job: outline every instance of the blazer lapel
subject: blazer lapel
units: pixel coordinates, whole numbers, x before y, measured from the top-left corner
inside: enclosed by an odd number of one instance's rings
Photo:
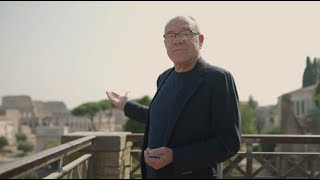
[[[200,58],[196,65],[196,72],[191,81],[184,87],[183,87],[182,91],[177,98],[177,108],[176,115],[173,122],[169,124],[168,130],[166,136],[165,143],[168,147],[176,123],[179,118],[180,115],[185,106],[185,105],[196,91],[204,81],[205,66],[205,62],[204,60]]]

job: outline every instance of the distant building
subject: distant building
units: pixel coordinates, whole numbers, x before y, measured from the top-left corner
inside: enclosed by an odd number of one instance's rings
[[[6,96],[2,98],[2,105],[0,109],[0,117],[3,116],[0,128],[1,133],[8,135],[9,130],[11,134],[10,137],[15,137],[16,132],[21,132],[25,133],[33,144],[37,147],[37,151],[44,150],[41,148],[47,148],[47,144],[56,144],[58,139],[63,135],[63,133],[79,131],[88,131],[92,130],[92,122],[88,117],[84,116],[79,117],[77,116],[73,116],[62,101],[52,101],[46,102],[38,101],[34,101],[28,96],[23,95],[19,96]],[[127,119],[122,111],[115,109],[107,109],[107,110],[99,112],[95,115],[93,123],[98,131],[106,131],[110,132],[115,131],[122,131],[122,128]]]
[[[290,94],[291,99],[290,99],[293,104],[293,111],[295,116],[299,118],[300,118],[308,114],[308,112],[316,107],[315,104],[315,99],[314,97],[315,93],[316,85],[313,85],[303,88],[287,93],[289,96]]]
[[[1,137],[6,137],[9,143],[9,145],[10,145],[14,144],[15,140],[14,122],[6,117],[2,116],[0,116],[0,137],[3,136]]]
[[[302,134],[311,133],[310,126],[306,120],[307,115],[309,115],[310,111],[316,108],[314,95],[315,93],[316,85],[312,85],[307,87],[295,90],[287,93],[279,97],[278,100],[279,115],[281,120],[281,129],[284,134]],[[319,131],[315,131],[314,133],[320,133],[320,128]]]
[[[12,109],[8,109],[0,108],[0,136],[3,136],[7,138],[10,146],[16,143],[15,135],[18,131],[18,126],[20,117],[20,113],[16,110]]]
[[[316,85],[312,85],[307,87],[303,88],[284,94],[278,98],[279,116],[281,120],[281,132],[284,134],[291,134],[302,135],[315,134],[320,135],[320,118],[315,121],[311,120],[309,116],[311,110],[313,110],[316,108],[315,99],[315,93]],[[292,152],[320,152],[320,145],[314,144],[307,144],[303,145],[299,144],[282,144],[277,146],[277,151]],[[303,160],[298,157],[293,155],[289,157],[294,161],[299,162]],[[310,165],[305,161],[302,165],[304,169],[309,169]],[[318,164],[314,166],[320,166],[320,162],[316,162]]]
[[[48,102],[34,101],[32,102],[35,116],[41,119],[45,117],[50,117],[54,116],[55,117],[64,116],[70,114],[66,106],[63,102],[58,102],[60,101],[52,102],[53,101]]]
[[[2,107],[5,109],[14,109],[18,110],[21,114],[22,117],[30,117],[34,116],[34,114],[32,102],[31,98],[28,96],[22,95],[20,96],[6,96],[2,97]]]

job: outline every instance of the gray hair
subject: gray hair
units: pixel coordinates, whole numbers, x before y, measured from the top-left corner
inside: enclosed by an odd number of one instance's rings
[[[201,34],[199,26],[196,20],[191,16],[177,16],[173,18],[167,22],[165,26],[165,31],[166,29],[168,24],[174,20],[184,20],[188,22],[189,22],[189,23],[193,29],[191,29]]]

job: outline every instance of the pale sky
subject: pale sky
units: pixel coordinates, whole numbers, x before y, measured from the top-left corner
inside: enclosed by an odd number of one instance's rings
[[[279,96],[287,92],[298,89],[302,86],[302,77],[307,56],[313,57],[320,57],[320,2],[0,2],[0,97],[11,95],[29,95],[33,100],[48,101],[64,101],[69,109],[89,101],[98,101],[106,98],[105,91],[109,90],[123,94],[130,90],[130,98],[136,98],[145,95],[153,97],[156,90],[156,81],[159,74],[174,65],[167,55],[163,41],[164,26],[169,19],[179,15],[191,15],[196,19],[205,38],[204,45],[202,49],[202,57],[211,64],[227,69],[233,74],[241,101],[247,101],[250,94],[261,105],[267,105],[276,104]]]

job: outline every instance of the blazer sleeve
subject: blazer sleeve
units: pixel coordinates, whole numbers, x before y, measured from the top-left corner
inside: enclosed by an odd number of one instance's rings
[[[125,105],[124,110],[125,115],[130,118],[135,120],[144,124],[146,124],[148,119],[149,107],[137,103],[132,101],[128,101]],[[160,75],[157,80],[157,86],[158,88],[161,82],[162,76]]]
[[[211,96],[212,100],[211,114],[212,120],[211,118],[212,124],[213,134],[208,138],[200,142],[195,142],[187,146],[173,148],[173,163],[175,167],[193,168],[197,168],[205,166],[209,164],[216,164],[224,161],[236,154],[239,150],[241,141],[241,121],[240,117],[238,96],[236,86],[232,75],[228,72],[224,72],[223,78],[218,78],[218,85]]]
[[[132,101],[128,101],[125,105],[124,110],[125,115],[130,118],[135,120],[144,124],[147,122],[148,114],[149,107],[142,105]]]

